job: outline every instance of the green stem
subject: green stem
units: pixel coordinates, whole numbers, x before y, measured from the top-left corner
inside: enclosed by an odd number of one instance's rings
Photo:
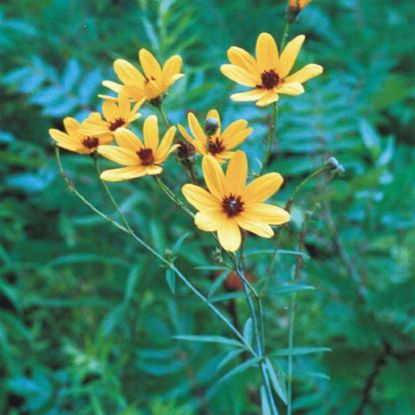
[[[163,182],[158,176],[154,176],[154,178],[156,182],[159,187],[166,195],[169,199],[188,214],[193,217],[194,217],[194,213],[188,208],[187,207]]]
[[[265,147],[263,159],[260,174],[262,174],[268,163],[271,155],[272,150],[272,146],[276,137],[276,133],[278,118],[278,107],[275,101],[272,105],[272,117],[269,129],[269,133],[265,141]]]
[[[233,325],[226,316],[195,288],[177,267],[170,261],[165,258],[145,242],[132,230],[130,232],[131,227],[126,228],[98,209],[91,203],[80,193],[76,189],[72,181],[68,177],[64,171],[60,156],[59,148],[55,146],[55,152],[59,170],[70,191],[74,193],[77,197],[93,211],[101,217],[122,231],[128,234],[138,243],[162,262],[167,267],[173,270],[177,275],[190,290],[205,304],[216,314],[235,335],[252,355],[256,357],[256,353],[243,336]]]
[[[170,127],[170,123],[166,114],[163,107],[162,103],[161,103],[158,108],[160,113],[163,120],[166,125],[166,127]]]
[[[132,232],[132,230],[126,218],[122,212],[120,208],[116,202],[107,184],[104,180],[100,179],[102,185],[106,193],[114,207],[118,213],[125,227],[131,232]],[[100,178],[101,171],[99,167],[99,164],[97,155],[93,155],[95,156],[93,157],[96,170],[99,178]]]
[[[291,299],[289,319],[289,342],[288,346],[290,352],[288,357],[287,380],[287,415],[291,415],[292,411],[292,391],[293,361],[293,357],[291,352],[294,346],[294,330],[295,314],[296,298],[296,294],[294,293]]]
[[[329,167],[323,166],[313,172],[309,175],[297,185],[292,194],[288,200],[285,206],[285,210],[290,211],[295,198],[299,192],[309,181],[325,171]],[[278,255],[279,241],[282,230],[284,229],[286,225],[282,225],[279,231],[275,240],[276,247],[266,274],[269,275],[273,268]]]
[[[281,54],[287,42],[290,25],[290,23],[287,18],[286,21],[284,28],[283,34],[281,38],[280,46],[279,47],[280,52]]]
[[[253,291],[250,292],[242,265],[235,255],[234,258],[234,263],[235,271],[242,280],[244,293],[249,307],[250,317],[252,321],[256,346],[256,354],[260,359],[259,364],[264,386],[272,415],[278,415],[278,413],[272,392],[271,384],[270,382],[265,363],[265,359],[264,348],[262,338],[262,329],[260,328],[255,307],[251,293],[254,295],[258,305],[258,311],[260,314],[260,321],[263,323],[262,305],[259,306],[261,301],[259,296],[255,295]]]

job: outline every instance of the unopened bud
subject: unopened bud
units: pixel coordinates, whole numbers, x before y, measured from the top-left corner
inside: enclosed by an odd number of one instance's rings
[[[190,143],[179,140],[179,141],[176,142],[180,145],[179,146],[177,150],[177,156],[179,160],[184,160],[188,159],[194,155],[195,151],[195,147]]]
[[[208,117],[206,120],[205,125],[205,132],[210,136],[215,134],[219,127],[219,123],[217,119],[212,117]]]
[[[325,161],[324,165],[330,170],[334,172],[339,174],[343,174],[345,173],[345,169],[343,165],[334,157],[331,157]]]
[[[213,252],[212,251],[212,256],[215,262],[220,263],[224,262],[223,261],[222,253],[220,249],[219,248],[215,248]]]
[[[312,0],[288,0],[287,19],[289,23],[290,23],[294,22],[299,13],[303,10],[302,9],[306,7]]]

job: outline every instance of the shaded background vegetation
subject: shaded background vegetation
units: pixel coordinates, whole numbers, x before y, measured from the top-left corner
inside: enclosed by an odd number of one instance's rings
[[[255,131],[244,146],[254,169],[262,148],[268,110],[260,110],[253,105],[232,103],[228,97],[237,88],[217,70],[226,60],[226,48],[235,44],[253,52],[256,36],[263,30],[280,37],[284,23],[285,1],[216,0],[104,1],[2,1],[0,7],[1,111],[0,152],[1,197],[0,214],[0,331],[1,363],[0,413],[8,414],[124,414],[180,415],[201,413],[243,415],[259,413],[255,391],[259,380],[255,369],[246,371],[217,386],[217,381],[236,364],[232,362],[217,370],[218,364],[227,353],[226,347],[209,344],[189,344],[172,340],[176,334],[228,334],[223,326],[178,282],[174,296],[166,283],[165,272],[153,259],[90,212],[65,187],[58,173],[47,128],[62,128],[61,119],[69,114],[81,119],[92,109],[100,108],[97,94],[103,92],[102,79],[115,79],[111,66],[114,58],[123,57],[135,63],[137,49],[147,46],[162,61],[176,52],[184,57],[186,78],[176,84],[165,101],[170,120],[183,123],[188,109],[203,115],[211,107],[219,108],[228,122],[240,116],[249,120]],[[315,62],[324,65],[325,75],[308,82],[304,96],[280,99],[279,146],[273,156],[271,169],[281,172],[287,183],[274,201],[283,206],[298,182],[333,155],[346,167],[346,173],[328,186],[324,175],[311,182],[294,203],[293,220],[279,239],[282,249],[298,250],[305,217],[310,218],[303,246],[308,255],[299,282],[316,288],[296,295],[293,412],[300,414],[414,414],[414,202],[414,1],[316,1],[304,11],[289,33],[308,35],[299,63]],[[178,249],[178,264],[196,286],[208,293],[213,284],[212,271],[194,269],[211,263],[212,241],[196,231],[189,219],[171,206],[149,179],[111,185],[128,218],[159,251]],[[283,380],[287,358],[289,295],[266,297],[268,348]],[[62,161],[82,192],[109,214],[111,210],[88,157],[65,153]],[[268,277],[275,287],[290,281],[296,257],[280,254],[276,268],[268,274],[271,257],[264,251],[248,260],[255,281]],[[167,180],[178,190],[185,179],[172,160]],[[270,241],[249,238],[247,252],[270,249]],[[233,299],[241,325],[246,317],[243,298]],[[215,295],[227,294],[226,287],[218,284]],[[216,303],[228,313],[229,299]],[[177,239],[187,234],[179,250]]]

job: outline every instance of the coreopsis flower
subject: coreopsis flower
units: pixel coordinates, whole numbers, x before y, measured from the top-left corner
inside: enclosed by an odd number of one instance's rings
[[[138,119],[141,115],[138,111],[144,102],[144,100],[138,101],[132,108],[129,99],[125,94],[121,94],[117,100],[105,100],[102,107],[104,119],[98,118],[89,119],[83,123],[82,130],[85,134],[92,135],[114,134],[114,133],[118,128],[123,127],[128,128],[129,124]]]
[[[323,68],[319,65],[315,64],[308,64],[296,72],[290,75],[289,74],[294,65],[295,61],[305,39],[305,35],[299,35],[289,42],[280,55],[276,43],[273,37],[267,33],[261,33],[257,39],[256,48],[256,59],[246,51],[237,47],[232,47],[228,50],[227,54],[231,64],[226,64],[221,66],[221,70],[223,74],[232,80],[242,85],[252,88],[250,91],[234,94],[230,97],[235,101],[257,101],[255,105],[262,106],[266,106],[278,100],[280,94],[292,95],[294,96],[304,93],[303,83],[312,78],[319,75],[323,72]]]
[[[193,113],[188,113],[188,123],[193,136],[190,135],[182,125],[178,125],[179,130],[182,135],[188,142],[194,146],[197,152],[203,155],[210,154],[221,163],[230,158],[234,153],[232,150],[246,140],[246,139],[253,129],[248,127],[248,122],[242,119],[232,122],[222,133],[221,128],[221,121],[218,111],[212,109],[207,113],[205,128],[203,129]]]
[[[144,75],[134,66],[127,61],[122,59],[117,59],[114,63],[114,70],[122,84],[117,83],[110,81],[104,81],[103,85],[118,93],[125,92],[132,100],[139,101],[145,99],[156,103],[168,89],[171,86],[179,79],[185,75],[180,72],[182,65],[182,59],[179,55],[175,55],[169,58],[161,68],[160,64],[150,52],[143,48],[139,52],[138,57],[144,72]]]
[[[101,179],[108,181],[121,181],[141,177],[147,175],[158,175],[163,171],[162,164],[167,159],[171,152],[176,149],[178,145],[172,145],[176,130],[173,126],[168,129],[160,143],[159,140],[158,121],[156,115],[150,115],[144,122],[143,130],[144,142],[133,133],[127,129],[122,127],[116,130],[114,134],[118,146],[101,145],[98,149],[98,153],[106,158],[126,167],[107,170],[101,173]]]
[[[231,158],[225,175],[218,161],[210,155],[204,156],[202,164],[203,174],[208,190],[192,184],[183,185],[182,191],[188,202],[199,211],[195,216],[195,223],[198,228],[204,231],[217,233],[220,244],[227,251],[235,252],[241,246],[241,228],[262,237],[269,238],[273,236],[274,232],[270,225],[278,225],[286,223],[290,217],[288,212],[276,206],[264,203],[264,201],[278,191],[283,181],[281,175],[277,173],[271,173],[258,177],[246,186],[248,167],[246,155],[241,151],[237,151]]]
[[[71,117],[66,117],[63,122],[66,133],[56,129],[49,129],[50,136],[55,140],[57,146],[73,152],[76,152],[82,154],[90,154],[95,152],[100,144],[109,144],[113,139],[112,134],[91,135],[83,132],[83,126],[88,122],[92,122],[96,123],[102,121],[100,113],[91,113],[87,119],[81,124],[78,121]]]

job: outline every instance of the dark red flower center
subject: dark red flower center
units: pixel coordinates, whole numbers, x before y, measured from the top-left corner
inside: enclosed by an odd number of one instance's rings
[[[208,152],[212,154],[213,155],[223,152],[225,149],[224,145],[223,144],[223,140],[220,140],[217,136],[216,138],[210,139],[208,145]]]
[[[125,120],[121,118],[118,118],[111,122],[110,121],[110,125],[109,129],[112,131],[114,131],[116,130],[124,125],[125,125]]]
[[[281,80],[278,74],[272,69],[270,70],[265,71],[261,74],[262,86],[264,88],[270,90],[277,86],[281,83]]]
[[[86,148],[91,149],[96,148],[99,144],[99,139],[95,137],[85,137],[87,138],[83,139],[82,143]]]
[[[140,159],[142,164],[142,165],[147,166],[151,165],[154,163],[154,159],[153,150],[150,148],[143,148],[136,153]]]
[[[233,217],[239,215],[244,209],[244,202],[242,201],[240,196],[238,196],[230,194],[230,195],[223,198],[222,202],[222,206],[225,212],[228,216],[229,217]]]

